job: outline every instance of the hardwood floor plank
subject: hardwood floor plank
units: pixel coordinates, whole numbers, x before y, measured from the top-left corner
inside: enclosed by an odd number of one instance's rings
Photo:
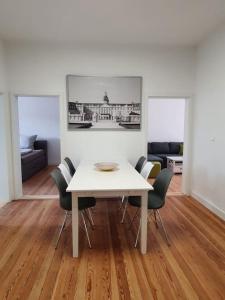
[[[225,274],[224,263],[224,259],[223,255],[219,252],[217,252],[213,244],[209,243],[207,238],[186,218],[182,215],[179,215],[179,211],[174,212],[174,207],[173,210],[169,208],[170,213],[174,220],[178,219],[177,220],[177,225],[174,230],[174,225],[167,224],[169,228],[171,228],[172,236],[175,235],[176,239],[175,247],[181,252],[184,247],[186,248],[186,252],[185,259],[187,263],[191,265],[197,279],[198,278],[199,283],[208,281],[210,276],[211,284],[208,288],[208,292],[212,298],[218,297],[221,298],[224,293],[224,279],[219,273],[215,272],[216,269],[221,271],[221,274]],[[213,278],[208,274],[214,274]],[[215,290],[215,284],[217,287]],[[200,257],[201,259],[201,264],[200,261]]]
[[[157,229],[153,221],[148,227],[148,252],[146,256],[141,255],[138,249],[133,248],[135,237],[137,232],[138,220],[134,222],[132,229],[128,231],[128,224],[134,212],[133,208],[129,207],[124,225],[120,223],[121,213],[118,208],[121,202],[116,199],[106,200],[98,200],[94,214],[95,227],[93,231],[89,228],[90,236],[93,248],[89,250],[85,233],[80,228],[80,257],[76,259],[72,257],[72,251],[71,224],[69,218],[66,228],[63,232],[56,250],[54,246],[63,215],[57,200],[41,200],[15,201],[0,209],[0,299],[28,299],[32,300],[41,299],[72,299],[81,300],[92,299],[96,300],[103,299],[167,299],[225,299],[225,243],[224,235],[225,229],[225,223],[193,199],[185,196],[168,197],[165,207],[160,211],[170,238],[171,247],[167,247],[161,226]]]
[[[112,246],[115,262],[117,281],[117,282],[119,290],[120,299],[131,299],[131,296],[129,287],[128,283],[128,279],[126,275],[126,268],[123,257],[123,251],[122,246],[120,242],[118,230],[116,224],[113,222],[117,221],[115,220],[115,216],[111,213],[109,213],[109,221],[111,225],[110,228],[112,244]]]
[[[138,279],[136,271],[134,266],[132,262],[132,254],[130,251],[132,248],[130,241],[126,238],[127,234],[127,231],[125,227],[120,225],[120,218],[118,218],[118,205],[116,205],[115,201],[111,201],[112,203],[111,205],[110,201],[108,205],[112,208],[108,210],[110,215],[108,220],[111,220],[110,225],[110,230],[113,226],[113,228],[117,227],[117,235],[120,241],[122,253],[121,253],[124,265],[124,267],[126,274],[127,282],[129,287],[130,295],[131,299],[141,299],[142,297],[142,285],[135,284],[133,287],[133,282],[137,283]],[[144,291],[148,292],[148,299],[152,299],[152,295],[151,295],[149,287]],[[139,277],[142,274],[138,274]],[[144,286],[144,281],[143,284]]]
[[[222,255],[225,263],[225,233],[222,229],[222,224],[218,228],[217,224],[212,224],[211,220],[205,216],[202,215],[202,218],[200,218],[196,215],[198,211],[187,209],[185,205],[180,205],[174,198],[174,204],[176,201],[175,207],[179,212],[183,214],[184,217],[188,219],[193,226],[195,226],[195,230],[198,230],[205,238],[207,235],[207,242],[210,242],[217,252],[220,257],[222,253]],[[189,203],[190,199],[186,201]],[[214,217],[213,214],[212,217]]]
[[[47,167],[37,173],[27,180],[22,184],[23,190],[23,195],[58,195],[58,191],[51,177],[50,176],[51,171],[56,167],[54,166],[47,166]]]
[[[45,248],[45,243],[50,246],[49,242],[54,236],[54,227],[48,226],[52,223],[52,219],[50,216],[47,220],[45,215],[40,216],[40,211],[36,218],[32,218],[33,225],[32,223],[26,224],[24,229],[29,228],[25,234],[21,234],[22,239],[17,241],[17,245],[13,248],[11,245],[9,253],[13,250],[13,252],[5,263],[5,267],[13,268],[14,272],[3,273],[4,278],[1,278],[1,285],[9,284],[9,287],[6,291],[7,297],[10,299],[18,289],[18,284],[20,288],[20,293],[29,293],[30,291],[29,284],[33,285],[32,276],[36,276],[36,273],[40,266],[37,260],[42,261],[42,255],[45,255],[45,253],[41,251]],[[35,222],[37,227],[43,228],[33,234],[33,228]],[[6,296],[1,294],[2,290],[0,292],[0,299]],[[48,209],[51,209],[50,203]],[[44,210],[42,210],[43,215],[44,214]],[[45,211],[47,214],[47,208]]]

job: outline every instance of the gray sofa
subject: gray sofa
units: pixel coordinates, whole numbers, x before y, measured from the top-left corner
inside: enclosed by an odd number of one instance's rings
[[[21,162],[22,180],[23,182],[28,179],[35,174],[48,165],[47,141],[43,140],[38,140],[34,142],[34,149],[32,152],[22,155],[21,156]]]
[[[156,162],[160,162],[161,166],[162,169],[167,167],[167,156],[182,156],[181,145],[183,145],[183,142],[149,142],[148,145],[147,154],[148,152],[147,157],[148,161]]]

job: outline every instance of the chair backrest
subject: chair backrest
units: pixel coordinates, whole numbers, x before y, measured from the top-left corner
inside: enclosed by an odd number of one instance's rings
[[[60,170],[61,169],[55,168],[50,174],[54,181],[57,187],[59,192],[60,206],[65,210],[72,210],[72,202],[71,193],[66,191],[67,186],[68,186],[65,179]]]
[[[75,174],[76,170],[71,160],[69,160],[71,159],[67,157],[64,159],[68,166],[71,177],[72,176]]]
[[[173,175],[173,172],[170,170],[166,168],[165,168],[158,174],[155,181],[153,185],[154,190],[154,194],[155,193],[160,197],[162,201],[165,201],[165,197],[171,180]]]
[[[72,177],[69,172],[65,165],[62,163],[60,163],[58,167],[60,170],[66,181],[67,185],[68,185],[71,180]]]
[[[143,177],[147,180],[153,167],[153,164],[150,162],[146,162],[146,163],[143,167],[140,173]]]
[[[143,156],[141,156],[136,164],[135,168],[137,172],[139,172],[140,173],[146,160],[147,159]]]

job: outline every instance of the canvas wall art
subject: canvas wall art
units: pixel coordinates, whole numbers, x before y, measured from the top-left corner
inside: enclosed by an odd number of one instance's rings
[[[68,121],[68,130],[140,130],[141,126],[141,105],[142,77],[108,77],[86,76],[67,75],[66,80],[67,89]]]

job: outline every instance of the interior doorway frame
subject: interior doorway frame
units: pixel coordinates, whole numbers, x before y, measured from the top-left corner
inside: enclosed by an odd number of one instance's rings
[[[27,195],[27,196],[23,194],[22,182],[21,165],[21,158],[19,148],[19,126],[18,103],[18,97],[56,97],[59,105],[59,126],[60,148],[60,156],[62,160],[62,158],[63,130],[63,126],[62,122],[63,118],[63,101],[64,97],[62,93],[55,93],[57,94],[51,93],[12,93],[10,97],[11,122],[11,131],[12,145],[12,149],[13,181],[13,200],[24,199],[52,199],[58,197],[55,195]]]
[[[183,167],[182,178],[181,195],[185,195],[189,196],[191,193],[191,181],[192,151],[191,145],[192,133],[192,96],[188,96],[178,95],[175,96],[171,95],[164,96],[160,95],[161,96],[149,96],[147,102],[147,106],[148,108],[149,107],[149,101],[152,99],[175,99],[179,100],[180,99],[184,99],[185,101],[184,127],[184,146],[185,144],[183,155]],[[146,145],[148,142],[148,120],[149,116],[147,107],[147,109],[146,128]],[[176,195],[178,194],[180,193],[176,193]],[[146,151],[147,153],[147,148]]]

